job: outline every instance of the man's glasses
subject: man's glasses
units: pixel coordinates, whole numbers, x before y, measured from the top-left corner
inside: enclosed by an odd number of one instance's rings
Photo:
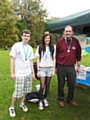
[[[23,35],[22,36],[30,38],[29,37],[31,36],[27,35]]]

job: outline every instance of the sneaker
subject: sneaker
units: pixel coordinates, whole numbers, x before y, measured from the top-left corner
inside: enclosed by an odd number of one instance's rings
[[[16,115],[15,111],[13,107],[9,107],[9,114],[11,117],[15,117]]]
[[[43,104],[41,100],[39,103],[39,107],[37,107],[41,110],[43,110]]]
[[[43,103],[44,101],[44,106],[47,106],[45,107],[49,106],[49,104],[47,100],[48,99],[44,99]]]
[[[20,104],[20,108],[25,112],[29,111],[28,110],[27,106],[24,104]]]

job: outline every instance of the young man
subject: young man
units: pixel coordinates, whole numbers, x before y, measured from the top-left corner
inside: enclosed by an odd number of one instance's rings
[[[10,76],[13,81],[14,79],[15,85],[14,92],[12,96],[12,100],[11,105],[9,108],[9,113],[11,117],[15,117],[16,116],[15,109],[14,107],[16,102],[17,98],[21,98],[20,108],[25,112],[29,111],[28,110],[28,109],[24,102],[26,94],[30,92],[31,92],[32,88],[32,80],[36,79],[35,78],[34,73],[33,63],[32,60],[34,57],[33,49],[32,48],[28,43],[30,39],[30,31],[26,29],[22,31],[21,35],[22,41],[20,42],[15,43],[12,48],[10,54],[11,58],[10,59]]]
[[[74,66],[77,61],[77,70],[78,74],[80,72],[80,68],[81,54],[81,47],[78,40],[76,38],[72,37],[74,32],[73,33],[73,28],[70,26],[66,26],[64,30],[64,37],[63,37],[59,39],[56,45],[56,59],[57,69],[58,85],[58,93],[59,105],[62,107],[64,107],[64,91],[65,77],[67,77],[68,88],[67,103],[69,103],[73,106],[77,106],[77,103],[73,101],[74,95],[75,86],[76,80],[76,73],[75,68]]]

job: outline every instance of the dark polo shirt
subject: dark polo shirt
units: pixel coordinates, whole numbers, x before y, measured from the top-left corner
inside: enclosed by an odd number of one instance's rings
[[[77,62],[75,61],[80,61],[81,59],[81,47],[78,40],[76,38],[72,37],[72,42],[71,40],[67,40],[67,44],[64,37],[63,37],[61,38],[57,41],[56,48],[56,64],[65,65],[73,65]],[[68,53],[68,46],[70,46],[70,50]]]

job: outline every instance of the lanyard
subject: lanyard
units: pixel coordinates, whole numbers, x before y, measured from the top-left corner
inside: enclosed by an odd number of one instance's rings
[[[24,49],[25,60],[27,60],[28,52],[28,45],[26,50],[23,42],[22,41],[23,51]]]
[[[47,49],[45,53],[45,58],[47,59],[49,54],[49,50],[50,52],[49,47],[47,47]]]
[[[70,52],[70,50],[72,42],[72,38],[71,37],[70,44],[69,46],[65,37],[65,42],[67,46],[67,48],[68,50],[66,51]]]

